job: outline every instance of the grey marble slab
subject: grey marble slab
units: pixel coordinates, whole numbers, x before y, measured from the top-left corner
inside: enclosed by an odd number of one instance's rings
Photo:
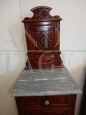
[[[67,69],[65,68],[57,68],[59,69],[55,69],[39,70],[38,69],[32,70],[23,70],[20,75],[20,76],[12,93],[13,96],[37,96],[58,95],[73,94],[81,93],[81,92],[78,88],[75,82],[72,78]]]

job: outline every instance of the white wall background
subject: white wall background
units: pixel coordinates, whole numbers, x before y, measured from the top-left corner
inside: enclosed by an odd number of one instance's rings
[[[51,12],[52,15],[59,15],[61,16],[63,20],[61,22],[61,44],[62,56],[65,67],[66,66],[79,87],[82,88],[83,84],[84,77],[83,75],[83,71],[86,64],[86,16],[86,0],[38,0],[0,0],[0,115],[17,115],[17,111],[14,98],[11,95],[10,90],[15,82],[20,72],[24,67],[25,63],[25,52],[24,47],[25,41],[23,40],[24,36],[24,30],[23,25],[20,21],[26,16],[32,16],[32,14],[30,11],[31,8],[42,5],[43,6],[48,6],[52,7],[53,10]],[[77,114],[79,104],[79,100],[80,96],[78,96],[78,98],[76,108],[76,112]]]

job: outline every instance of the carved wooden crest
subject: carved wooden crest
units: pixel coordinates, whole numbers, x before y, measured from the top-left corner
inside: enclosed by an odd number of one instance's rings
[[[52,20],[58,20],[59,21],[63,20],[60,18],[60,16],[57,15],[56,16],[52,16],[50,15],[50,12],[52,8],[47,6],[38,6],[38,7],[35,7],[30,10],[33,12],[33,17],[32,18],[26,17],[24,18],[23,23],[26,23],[31,20],[31,21],[33,20],[34,22],[37,18],[39,21],[40,19],[48,19],[48,20],[50,19],[51,20],[52,19]],[[33,19],[34,19],[34,20]]]
[[[40,7],[36,7],[30,10],[34,13],[33,19],[34,18],[39,18],[52,17],[50,15],[50,11],[52,8],[45,6],[38,6]]]

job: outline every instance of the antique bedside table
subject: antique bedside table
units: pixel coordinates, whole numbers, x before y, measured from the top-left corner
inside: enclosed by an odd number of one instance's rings
[[[51,16],[49,12],[50,12],[51,8],[50,7],[40,6],[41,7],[36,7],[30,10],[34,13],[34,14],[32,18],[27,18],[29,17],[24,18],[23,23],[24,23],[26,39],[27,49],[27,55],[28,59],[26,63],[26,66],[20,74],[20,76],[16,84],[16,86],[12,94],[15,98],[19,114],[20,115],[69,115],[74,115],[75,106],[77,93],[81,93],[81,91],[77,88],[76,84],[69,73],[67,69],[63,66],[62,61],[60,55],[61,54],[60,49],[60,23],[61,19],[60,16]],[[29,66],[28,61],[29,59],[32,68],[32,72],[31,73]]]
[[[33,72],[31,72],[28,70],[24,70],[22,71],[18,80],[16,84],[16,86],[12,94],[15,98],[19,114],[20,115],[45,115],[74,115],[75,106],[77,93],[81,93],[81,92],[77,87],[75,83],[72,78],[68,72],[66,68],[58,68],[53,70],[47,69],[42,70],[34,69]]]

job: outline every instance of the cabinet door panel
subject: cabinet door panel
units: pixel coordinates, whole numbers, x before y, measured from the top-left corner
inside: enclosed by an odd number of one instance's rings
[[[57,35],[56,28],[53,26],[54,27],[50,26],[45,26],[41,27],[43,26],[39,27],[41,26],[37,27],[39,26],[31,28],[30,26],[29,30],[26,31],[26,38],[28,39],[26,39],[28,54],[27,52],[28,58],[30,61],[30,65],[31,63],[32,68],[40,68],[38,67],[45,68],[51,68],[52,66],[54,67],[63,65],[62,64],[62,62],[60,56],[60,52],[61,54],[59,47],[59,32]],[[43,28],[38,30],[39,29],[36,28]],[[45,52],[46,50],[46,54]]]
[[[55,28],[53,27],[48,28],[50,29],[45,30],[46,26],[42,27],[44,28],[44,30],[38,29],[40,30],[30,29],[30,30],[26,32],[26,36],[27,40],[26,38],[27,44],[27,49],[29,50],[33,50],[31,51],[36,50],[54,50],[58,47],[55,46],[59,45],[59,37],[56,38],[55,32],[56,32]],[[57,50],[59,50],[58,48]]]

